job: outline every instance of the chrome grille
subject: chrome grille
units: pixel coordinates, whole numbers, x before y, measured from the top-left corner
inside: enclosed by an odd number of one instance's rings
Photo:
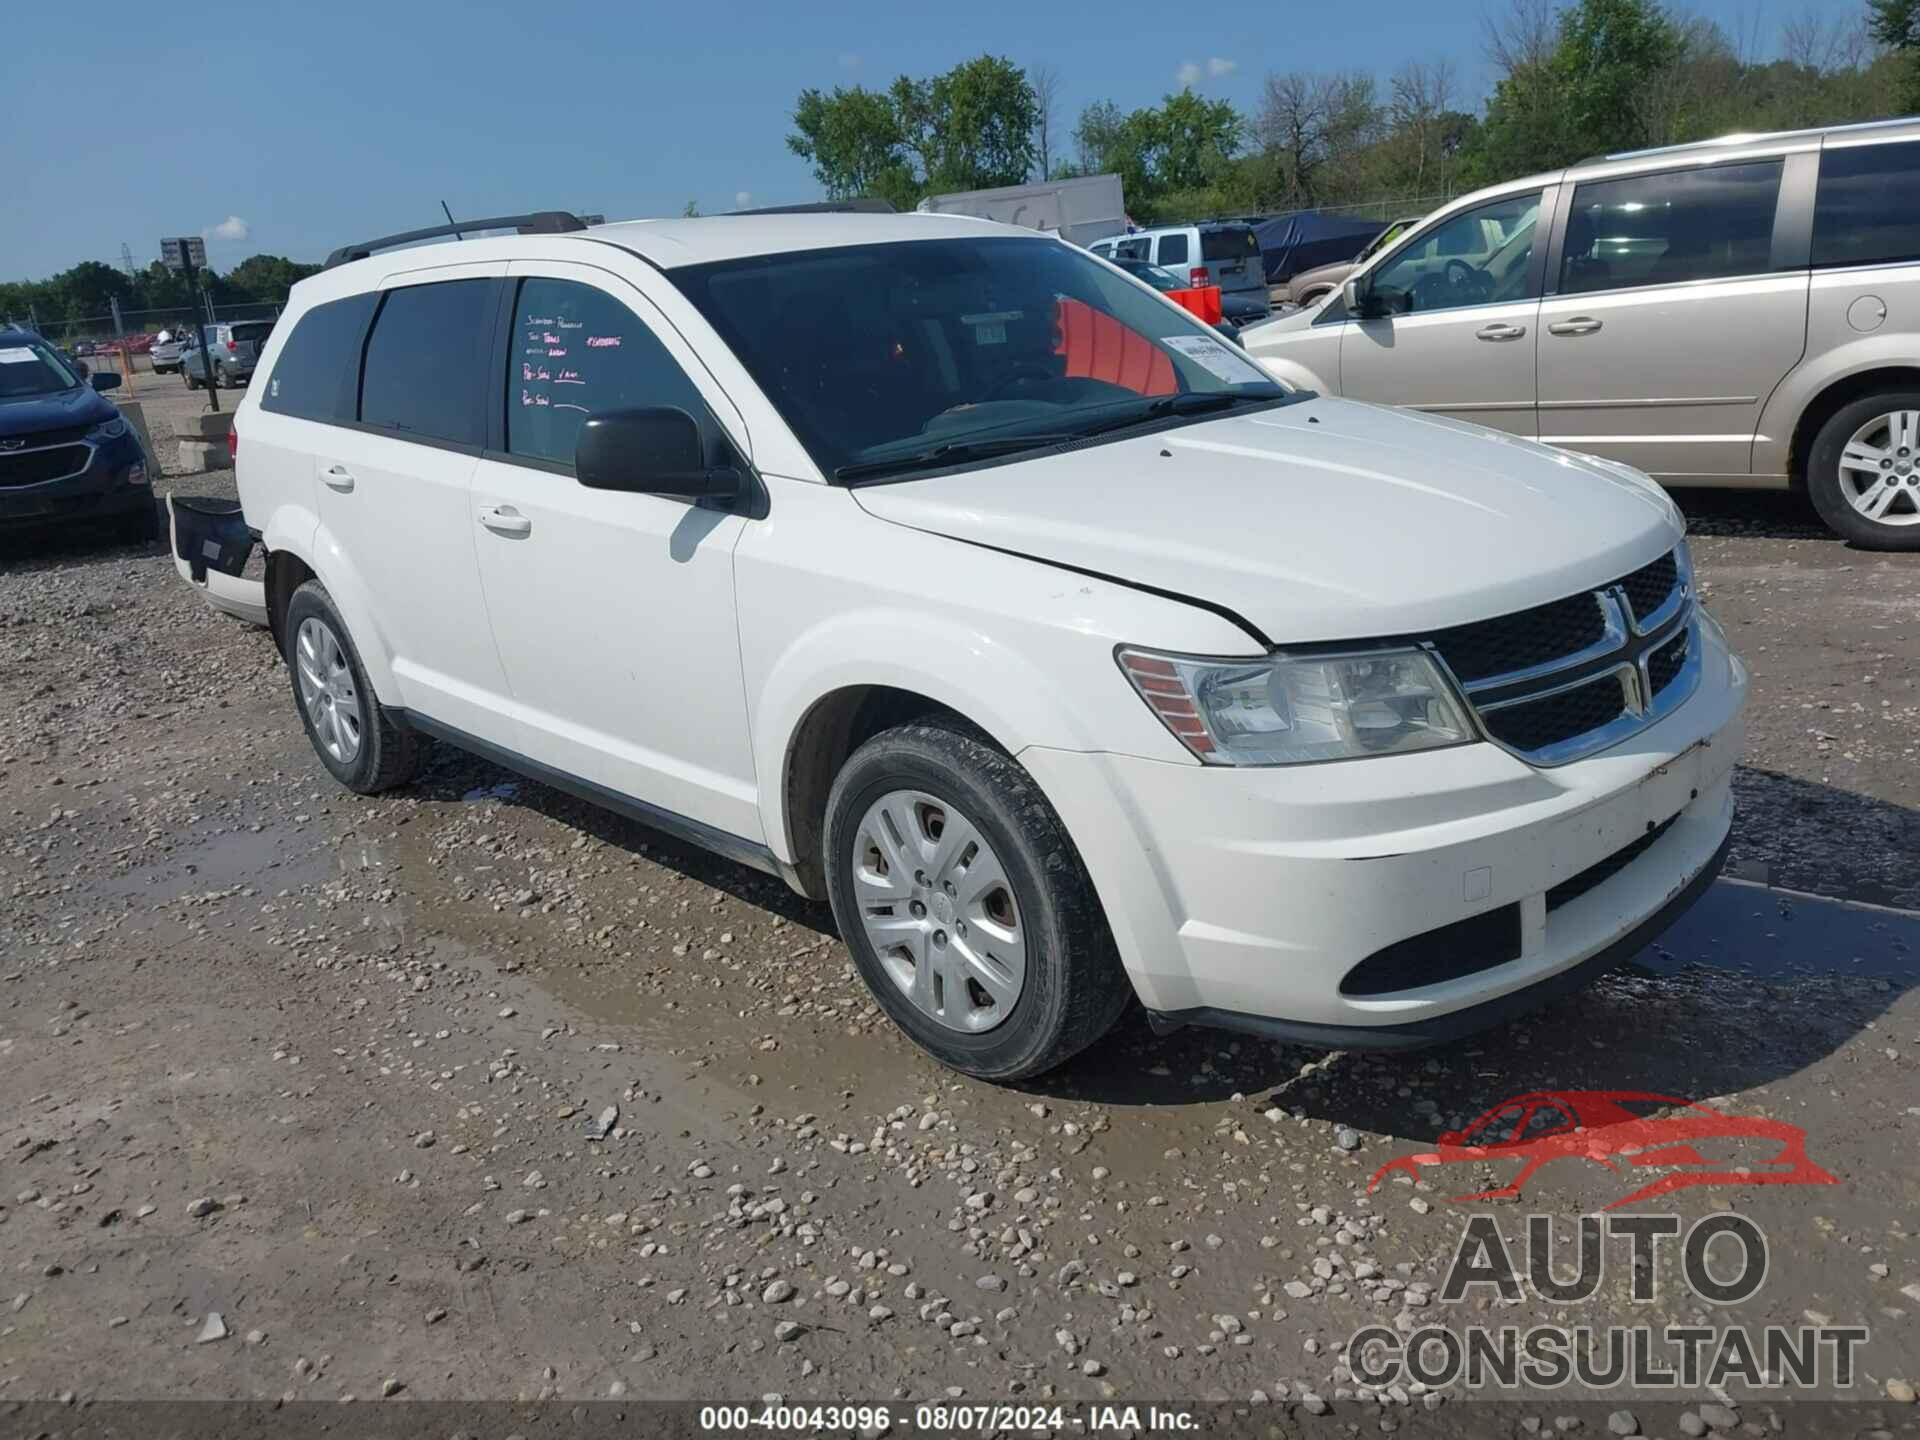
[[[1611,746],[1668,714],[1690,695],[1698,682],[1698,652],[1690,567],[1684,545],[1612,583],[1506,616],[1436,632],[1426,640],[1460,683],[1488,738],[1533,764],[1561,765]]]

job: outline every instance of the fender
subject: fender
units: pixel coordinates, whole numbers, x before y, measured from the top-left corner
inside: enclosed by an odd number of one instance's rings
[[[277,507],[261,535],[268,550],[288,552],[308,567],[327,589],[346,624],[376,697],[384,707],[402,708],[402,700],[391,669],[390,646],[370,604],[366,585],[355,567],[315,514],[301,506]]]
[[[769,845],[784,863],[797,861],[786,805],[793,741],[811,712],[828,696],[851,687],[886,686],[916,692],[967,717],[1011,755],[1042,740],[1068,750],[1093,748],[1081,722],[1049,676],[1007,646],[955,620],[928,613],[873,608],[830,616],[804,632],[782,653],[765,678],[751,716],[756,773],[761,776],[760,809]]]
[[[1250,352],[1253,359],[1283,384],[1295,389],[1311,390],[1321,395],[1339,395],[1338,386],[1329,383],[1306,366],[1282,353],[1260,353]]]
[[[1901,329],[1892,333],[1876,332],[1819,353],[1816,360],[1800,365],[1781,380],[1763,408],[1752,451],[1751,469],[1755,475],[1788,475],[1795,434],[1808,409],[1830,386],[1875,369],[1920,369],[1910,332]]]

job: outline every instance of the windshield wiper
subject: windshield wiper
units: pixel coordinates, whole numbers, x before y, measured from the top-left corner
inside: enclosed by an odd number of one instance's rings
[[[1064,443],[1078,436],[1066,433],[1042,433],[1014,436],[985,437],[973,440],[958,440],[891,457],[839,466],[834,473],[835,479],[844,482],[889,473],[946,466]]]
[[[1190,392],[1166,396],[1150,401],[1119,416],[1096,422],[1074,432],[1078,438],[1096,435],[1169,418],[1223,411],[1241,404],[1269,404],[1290,398],[1288,393],[1252,395],[1229,391],[1213,392]]]

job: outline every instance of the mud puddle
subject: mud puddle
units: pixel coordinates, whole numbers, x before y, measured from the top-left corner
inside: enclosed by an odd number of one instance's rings
[[[1920,983],[1920,914],[1724,880],[1715,883],[1685,915],[1632,962],[1633,966],[1657,975],[1675,975],[1695,967],[1734,971],[1757,979],[1786,982],[1830,978],[1890,981],[1907,988]]]

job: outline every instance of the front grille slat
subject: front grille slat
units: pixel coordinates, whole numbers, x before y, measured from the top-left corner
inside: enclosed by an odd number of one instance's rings
[[[1689,572],[1679,547],[1613,582],[1515,613],[1434,632],[1424,639],[1461,683],[1489,738],[1538,765],[1562,764],[1623,738],[1686,698],[1680,678],[1698,670],[1688,664],[1692,629]]]
[[[57,479],[83,471],[88,461],[88,448],[83,445],[73,444],[58,447],[12,453],[0,452],[0,487],[19,487]]]
[[[1585,592],[1509,616],[1455,627],[1435,633],[1430,639],[1460,681],[1468,684],[1494,676],[1524,670],[1571,655],[1598,643],[1605,635],[1605,614],[1595,593]]]

